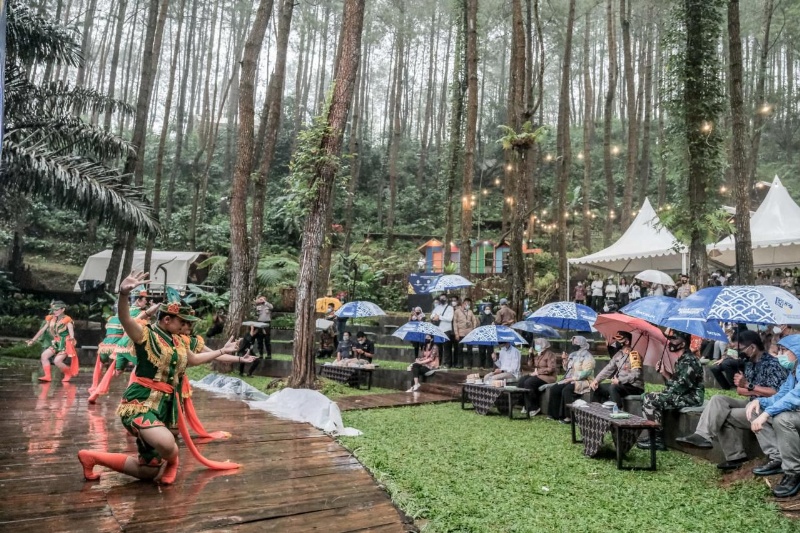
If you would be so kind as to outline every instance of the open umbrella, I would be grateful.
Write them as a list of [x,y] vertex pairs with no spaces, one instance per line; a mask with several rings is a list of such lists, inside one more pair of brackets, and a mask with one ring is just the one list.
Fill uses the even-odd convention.
[[553,328],[548,326],[527,321],[521,321],[509,326],[513,329],[528,332],[540,337],[551,338],[559,338],[562,336]]
[[556,302],[546,305],[535,311],[526,321],[561,329],[591,332],[594,323],[598,316],[594,310],[587,306],[570,302]]
[[431,335],[435,343],[441,343],[448,342],[449,338],[440,328],[428,322],[416,321],[411,321],[396,329],[392,335],[406,341],[413,342],[425,342],[425,335]]
[[244,321],[246,322],[242,322],[242,326],[249,326],[257,328],[264,328],[268,326],[269,324],[263,322],[253,321]]
[[641,319],[654,324],[698,336],[702,338],[718,341],[727,342],[727,336],[717,320],[690,319],[684,319],[675,311],[682,301],[675,298],[664,296],[651,296],[636,300],[622,308],[620,312],[627,315]]
[[656,284],[673,286],[676,285],[671,276],[659,270],[645,270],[636,275],[635,278],[644,281]]
[[449,290],[473,286],[473,283],[459,275],[441,275],[429,285],[426,292],[430,293],[437,292],[445,292]]
[[512,329],[506,326],[486,325],[488,326],[481,326],[473,330],[462,339],[460,343],[471,345],[484,345],[493,346],[503,343],[524,344],[528,345],[527,341]]
[[679,355],[666,351],[667,340],[663,333],[655,326],[641,319],[618,313],[610,313],[598,316],[594,326],[605,338],[608,342],[612,342],[612,337],[619,331],[626,331],[632,334],[631,350],[635,350],[644,355],[644,364],[655,367],[659,361],[665,358],[665,354],[668,354],[666,369],[670,371]]
[[780,287],[761,285],[759,286],[732,286],[710,287],[701,290],[682,300],[675,310],[676,316],[688,320],[717,320],[721,321],[757,324],[800,324],[800,300]]
[[326,297],[318,298],[315,303],[315,308],[316,312],[323,313],[327,311],[327,307],[329,304],[333,304],[335,310],[342,306],[342,302],[337,298],[328,296]]
[[333,326],[334,322],[324,319],[321,318],[316,320],[316,329],[319,330],[326,330],[332,326]]
[[375,316],[384,316],[387,314],[377,305],[368,301],[354,301],[343,304],[335,313],[337,317],[346,318],[372,317]]

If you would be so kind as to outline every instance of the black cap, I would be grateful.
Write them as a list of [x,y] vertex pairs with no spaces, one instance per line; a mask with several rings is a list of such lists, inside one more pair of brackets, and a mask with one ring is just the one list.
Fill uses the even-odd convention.
[[618,331],[615,336],[616,339],[620,340],[623,338],[627,339],[630,342],[632,342],[632,335],[630,332],[626,331]]
[[687,344],[689,344],[691,340],[691,334],[675,330],[670,330],[668,338],[669,337],[673,337],[682,340]]
[[365,332],[361,331],[358,331],[356,335],[357,338],[367,337],[366,336]]

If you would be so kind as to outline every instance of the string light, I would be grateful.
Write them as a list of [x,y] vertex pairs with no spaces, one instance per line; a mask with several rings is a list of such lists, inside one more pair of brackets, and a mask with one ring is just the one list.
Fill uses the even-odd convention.
[[612,155],[617,155],[620,153],[620,149],[619,146],[615,145],[611,148],[611,151]]
[[505,168],[507,170],[505,171],[511,172],[513,169],[513,165],[511,164],[507,164]]
[[700,129],[702,133],[709,134],[711,133],[713,129],[713,125],[711,122],[705,121],[702,124]]
[[727,187],[723,185],[723,186],[720,187],[720,193],[725,194],[727,191]]
[[545,161],[547,162],[551,162],[553,158],[551,154],[547,154],[545,157]]
[[500,180],[499,178],[495,178],[494,183],[496,185],[500,185]]
[[584,155],[583,152],[579,152],[577,155],[577,159],[582,160],[584,159]]
[[488,191],[487,189],[483,189],[482,192],[483,195],[488,195]]

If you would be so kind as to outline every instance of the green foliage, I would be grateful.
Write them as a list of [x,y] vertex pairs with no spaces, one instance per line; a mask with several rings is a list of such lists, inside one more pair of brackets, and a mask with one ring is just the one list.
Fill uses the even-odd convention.
[[287,313],[278,315],[272,318],[271,324],[271,328],[276,329],[294,329],[296,318],[293,313]]
[[534,130],[531,121],[526,121],[522,126],[521,132],[517,132],[512,128],[506,125],[500,125],[498,126],[504,134],[497,142],[501,144],[503,150],[526,150],[541,140],[547,132],[547,128],[543,126]]
[[191,284],[186,285],[190,293],[183,299],[188,303],[194,307],[200,315],[207,314],[212,314],[218,310],[223,309],[227,309],[229,305],[230,291],[219,294],[213,291],[207,291],[197,285]]
[[676,249],[683,243],[691,241],[691,230],[695,226],[703,237],[703,242],[707,244],[718,242],[721,238],[734,232],[734,227],[732,223],[730,214],[721,208],[701,214],[694,224],[686,222],[688,206],[681,202],[677,207],[663,212],[659,217],[662,225],[672,230],[677,240],[675,244]]
[[80,60],[78,39],[70,32],[59,27],[57,23],[34,13],[34,9],[15,0],[8,1],[8,46],[5,69],[4,118],[5,132],[2,155],[2,187],[11,194],[32,195],[44,199],[50,204],[71,209],[105,222],[111,222],[126,228],[155,233],[157,228],[140,190],[129,186],[121,172],[106,161],[119,159],[128,155],[130,147],[126,141],[98,127],[85,122],[78,116],[83,112],[99,112],[107,110],[130,111],[129,107],[92,90],[72,87],[64,82],[36,83],[30,73],[31,67],[45,63],[76,65]]
[[[31,346],[28,346],[22,342],[5,348],[0,348],[0,357],[5,357],[23,359],[38,359],[40,356],[43,348],[37,343]],[[6,317],[0,317],[0,321]],[[35,330],[31,335],[35,334]]]
[[0,318],[0,336],[21,337],[32,337],[40,328],[44,319],[40,316],[12,315],[2,315]]
[[264,288],[268,287],[272,288],[289,287],[295,286],[299,270],[299,263],[296,256],[295,257],[285,253],[277,255],[271,255],[263,256],[259,261],[256,275],[259,286]]
[[[361,437],[339,438],[388,490],[395,502],[410,516],[424,523],[423,532],[462,532],[581,531],[587,533],[613,531],[630,532],[641,531],[670,533],[678,531],[712,533],[723,529],[736,532],[763,531],[788,532],[797,529],[793,520],[775,512],[774,505],[764,502],[770,492],[763,482],[748,479],[723,489],[719,484],[719,474],[714,465],[675,451],[659,452],[657,472],[634,472],[617,470],[610,447],[605,459],[592,459],[582,456],[582,445],[571,444],[569,427],[538,417],[528,421],[510,421],[504,416],[480,416],[471,411],[462,411],[457,403],[401,408],[343,412],[344,423],[365,432]],[[628,458],[644,464],[649,453],[634,448]]]

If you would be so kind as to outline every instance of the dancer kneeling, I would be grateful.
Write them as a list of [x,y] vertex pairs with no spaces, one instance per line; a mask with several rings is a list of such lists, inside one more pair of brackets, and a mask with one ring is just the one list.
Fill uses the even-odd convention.
[[81,450],[78,454],[86,480],[95,480],[99,478],[93,467],[99,465],[142,479],[168,484],[174,482],[178,471],[179,454],[174,432],[177,428],[194,457],[208,468],[222,470],[239,468],[237,463],[210,461],[199,454],[190,437],[180,396],[185,371],[188,366],[200,365],[222,357],[227,358],[237,350],[237,343],[231,338],[221,350],[194,354],[180,335],[185,323],[196,321],[189,307],[175,301],[160,305],[157,324],[143,326],[131,317],[128,296],[133,288],[144,281],[146,274],[133,272],[121,283],[119,292],[118,315],[126,334],[134,341],[138,362],[136,375],[124,394],[117,411],[126,430],[137,438],[138,458],[120,454]]

